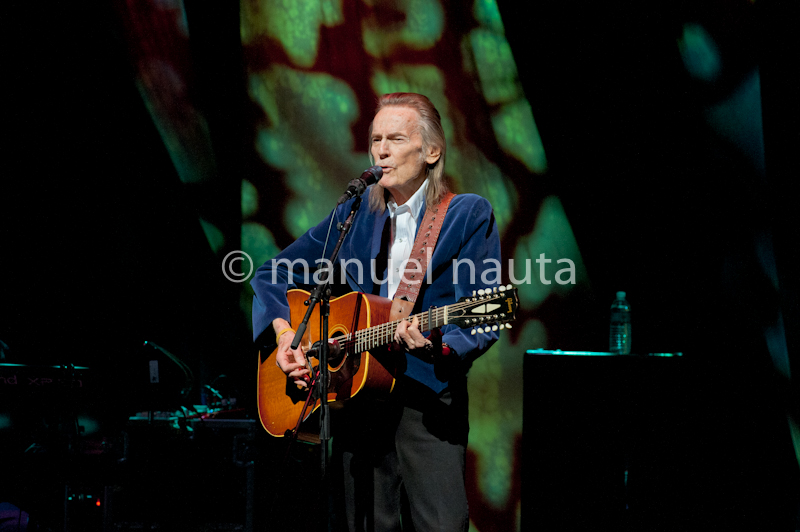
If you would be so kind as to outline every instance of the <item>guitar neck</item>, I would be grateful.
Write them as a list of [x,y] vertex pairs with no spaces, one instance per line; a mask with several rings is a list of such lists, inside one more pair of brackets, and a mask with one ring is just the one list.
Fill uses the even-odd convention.
[[390,344],[394,339],[394,334],[400,322],[404,320],[409,321],[418,318],[420,332],[426,332],[450,324],[462,328],[473,327],[472,334],[488,332],[511,327],[509,322],[514,320],[518,302],[517,290],[508,285],[507,287],[479,290],[470,297],[463,297],[456,303],[417,314],[398,320],[388,322],[356,331],[338,339],[345,351],[352,353],[360,353]]
[[[347,336],[345,341],[355,341],[354,348],[356,352],[362,352],[366,351],[387,345],[394,340],[394,333],[397,327],[403,319],[384,323],[379,325],[360,330],[355,332],[355,337],[353,340],[353,333]],[[404,319],[410,322],[416,317],[419,321],[419,328],[420,332],[426,332],[444,325],[447,323],[447,311],[448,307],[431,309],[430,312],[425,312],[410,316]]]

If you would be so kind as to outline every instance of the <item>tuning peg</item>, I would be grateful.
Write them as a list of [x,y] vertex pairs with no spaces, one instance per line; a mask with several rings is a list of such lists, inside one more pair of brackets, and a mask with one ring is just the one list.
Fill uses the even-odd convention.
[[496,294],[498,292],[498,288],[496,287],[494,287],[492,291],[492,292]]
[[498,330],[498,326],[497,325],[493,325],[491,329],[492,331],[496,331]]
[[499,289],[500,292],[504,292],[506,290],[505,286],[500,286]]
[[472,335],[476,335],[476,331],[477,333],[476,329],[472,329],[470,334]]
[[476,297],[477,293],[474,289],[471,296]]
[[509,323],[504,326],[508,329],[511,329],[512,327],[513,326]]
[[484,289],[479,289],[477,292],[479,296],[483,296],[485,293]]
[[501,323],[499,326],[500,331],[501,330],[505,328],[505,324]]
[[506,287],[507,290],[511,290],[513,288],[511,284],[508,284]]

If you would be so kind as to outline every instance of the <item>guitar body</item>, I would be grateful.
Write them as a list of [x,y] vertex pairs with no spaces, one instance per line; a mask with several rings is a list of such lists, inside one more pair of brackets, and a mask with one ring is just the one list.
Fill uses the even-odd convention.
[[[519,304],[517,289],[509,286],[478,290],[450,305],[431,309],[411,317],[403,309],[406,301],[397,300],[393,311],[393,301],[377,296],[353,292],[332,300],[330,304],[329,338],[339,339],[340,353],[328,361],[330,377],[327,389],[327,400],[331,407],[336,408],[358,395],[360,399],[373,400],[386,398],[394,386],[395,364],[386,347],[393,342],[393,334],[401,320],[418,319],[420,333],[455,324],[461,328],[472,328],[471,334],[485,334],[511,327]],[[298,388],[275,363],[277,347],[268,357],[259,354],[257,400],[260,420],[266,431],[274,436],[282,437],[297,426],[308,396],[308,390]],[[291,323],[300,323],[306,314],[305,302],[311,294],[302,290],[292,290],[287,293]],[[319,341],[319,306],[315,308],[299,347],[306,353]],[[315,400],[305,411],[304,420],[320,406],[320,400]]]
[[[344,402],[358,395],[365,398],[378,399],[388,396],[395,384],[393,370],[384,366],[369,352],[358,353],[352,348],[347,348],[337,359],[329,361],[330,381],[327,394],[328,403],[333,408],[342,406]],[[295,429],[309,391],[297,387],[275,363],[277,348],[265,359],[261,353],[259,359],[257,397],[259,417],[265,430],[274,436],[284,436],[286,431]],[[329,334],[331,338],[336,338],[389,321],[392,301],[378,296],[353,292],[332,300],[330,305]],[[307,309],[304,303],[311,294],[303,290],[290,290],[287,295],[292,324],[300,323],[304,317]],[[299,346],[306,352],[319,338],[319,306],[316,306],[309,321],[309,325]],[[304,419],[320,406],[318,398],[306,411]]]

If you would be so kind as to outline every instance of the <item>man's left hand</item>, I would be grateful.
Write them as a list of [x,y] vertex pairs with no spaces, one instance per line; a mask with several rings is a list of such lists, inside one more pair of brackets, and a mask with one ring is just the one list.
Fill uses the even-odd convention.
[[404,346],[407,350],[423,349],[432,344],[432,342],[423,336],[419,329],[419,319],[415,316],[411,322],[405,319],[400,321],[394,335],[394,339],[399,345]]

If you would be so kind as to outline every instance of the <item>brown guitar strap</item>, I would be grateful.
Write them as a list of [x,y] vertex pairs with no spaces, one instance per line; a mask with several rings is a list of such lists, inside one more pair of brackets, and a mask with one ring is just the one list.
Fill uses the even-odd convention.
[[455,194],[449,191],[437,205],[427,209],[414,243],[412,251],[402,276],[400,285],[395,293],[390,314],[390,321],[398,320],[409,316],[419,295],[421,285],[427,272],[428,263],[437,242],[449,204]]

